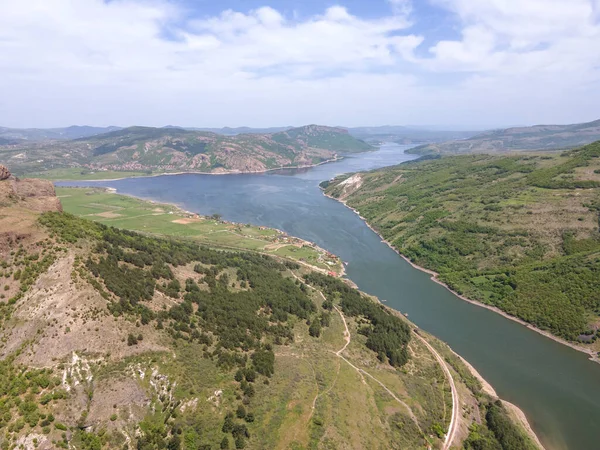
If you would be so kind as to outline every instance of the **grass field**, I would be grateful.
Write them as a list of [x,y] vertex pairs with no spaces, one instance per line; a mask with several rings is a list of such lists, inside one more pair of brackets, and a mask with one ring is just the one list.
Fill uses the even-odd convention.
[[52,169],[47,171],[33,172],[25,174],[24,178],[41,178],[55,181],[59,180],[63,181],[90,180],[103,180],[125,178],[143,176],[147,176],[150,174],[143,172],[113,171],[93,171],[83,170],[80,168],[60,168],[58,169]]
[[229,247],[263,252],[296,260],[324,270],[341,273],[342,265],[340,259],[330,255],[325,251],[303,240],[289,236],[277,230],[245,224],[236,224],[213,219],[186,212],[173,205],[162,204],[113,193],[104,189],[94,188],[70,188],[58,187],[56,191],[66,212],[111,226],[161,235],[192,238],[210,245]]

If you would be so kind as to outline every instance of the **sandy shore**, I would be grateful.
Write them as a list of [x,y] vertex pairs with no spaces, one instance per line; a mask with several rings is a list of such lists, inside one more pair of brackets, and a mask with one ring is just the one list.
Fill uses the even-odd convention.
[[[480,382],[483,392],[489,396],[494,400],[500,399],[510,415],[515,422],[520,424],[523,429],[541,450],[545,450],[545,448],[533,430],[525,414],[518,406],[500,398],[490,383],[465,359],[453,350],[449,345],[438,339],[428,333],[425,333],[441,342],[459,359],[476,379]],[[413,326],[415,325],[403,316],[402,312],[388,306],[384,305],[385,309],[392,314],[408,321]],[[375,302],[382,302],[376,297],[370,296]]]
[[597,352],[593,350],[568,341],[554,335],[547,331],[540,329],[529,323],[517,317],[513,316],[494,306],[488,305],[478,301],[470,299],[460,294],[453,290],[446,284],[439,280],[437,272],[427,269],[416,264],[402,254],[386,240],[381,235],[357,210],[351,207],[344,201],[331,196],[327,194],[323,190],[323,195],[341,203],[351,210],[361,218],[370,229],[380,237],[383,242],[413,267],[432,276],[431,280],[444,287],[458,297],[465,301],[480,307],[485,308],[499,314],[508,319],[516,322],[546,337],[580,352],[587,354],[590,360],[595,362],[600,363],[600,358]]
[[117,181],[130,178],[149,178],[170,175],[184,175],[188,174],[209,175],[215,176],[226,175],[258,174],[262,174],[280,170],[295,169],[303,169],[316,167],[325,164],[339,161],[344,159],[344,156],[336,156],[335,158],[329,159],[315,164],[299,166],[286,166],[258,171],[237,171],[211,172],[189,171],[169,172],[165,172],[147,175],[131,176],[127,176],[116,178],[102,179],[63,179],[65,180],[57,179],[51,180],[54,182],[66,182],[89,181]]
[[[540,449],[544,449],[544,447],[530,425],[524,412],[517,406],[503,399],[502,402],[516,421],[520,423],[527,433],[534,441]],[[453,353],[458,357],[469,370],[474,377],[481,383],[483,391],[491,397],[495,399],[499,399],[499,397],[494,389],[469,362],[452,350]]]

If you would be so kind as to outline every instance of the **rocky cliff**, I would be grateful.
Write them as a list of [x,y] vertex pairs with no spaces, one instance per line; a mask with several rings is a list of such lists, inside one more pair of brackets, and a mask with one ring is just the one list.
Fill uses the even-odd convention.
[[19,179],[13,176],[6,166],[0,165],[0,206],[7,206],[11,205],[18,206],[22,206],[30,210],[38,212],[58,211],[62,211],[62,207],[59,200],[56,196],[55,190],[52,182],[38,179]]

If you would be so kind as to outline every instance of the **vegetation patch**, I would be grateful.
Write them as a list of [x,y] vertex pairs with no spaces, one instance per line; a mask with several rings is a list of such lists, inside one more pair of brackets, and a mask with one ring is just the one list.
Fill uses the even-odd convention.
[[[600,247],[598,195],[600,191],[598,181],[590,178],[600,165],[600,142],[560,154],[527,154],[503,156],[473,155],[447,157],[413,162],[362,174],[362,185],[348,195],[347,204],[358,210],[387,241],[416,264],[438,272],[440,279],[458,293],[501,309],[557,336],[590,344],[595,341],[597,320],[600,313]],[[327,194],[339,198],[346,175],[324,185]],[[584,166],[587,171],[576,171]]]

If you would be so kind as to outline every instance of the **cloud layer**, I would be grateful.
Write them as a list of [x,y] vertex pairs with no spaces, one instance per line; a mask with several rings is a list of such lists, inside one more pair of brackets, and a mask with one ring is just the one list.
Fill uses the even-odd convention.
[[432,0],[431,7],[443,11],[449,38],[437,39],[434,31],[420,25],[419,11],[406,0],[388,0],[389,14],[378,18],[363,19],[342,6],[334,6],[308,17],[287,16],[268,5],[251,11],[227,11],[208,17],[171,2],[138,0],[28,0],[5,0],[0,3],[0,126],[58,126],[70,124],[128,124],[209,126],[238,125],[262,126],[313,123],[360,125],[421,123],[481,126],[551,122],[574,122],[600,118],[600,0]]

